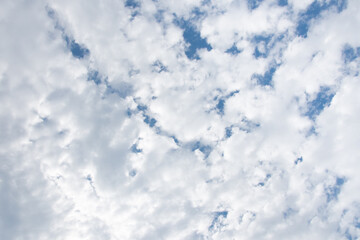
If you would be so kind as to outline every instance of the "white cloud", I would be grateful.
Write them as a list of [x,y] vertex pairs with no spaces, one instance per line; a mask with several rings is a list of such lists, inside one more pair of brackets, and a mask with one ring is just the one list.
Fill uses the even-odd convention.
[[[358,32],[360,4],[356,0],[348,1],[347,8],[340,12],[329,9],[323,11],[321,17],[311,22],[306,38],[295,36],[298,14],[309,6],[313,1],[290,1],[288,6],[278,6],[277,1],[262,1],[256,9],[248,10],[247,1],[224,1],[215,3],[202,1],[139,1],[138,7],[128,8],[123,1],[36,1],[31,4],[20,0],[2,4],[0,17],[0,100],[0,239],[354,239],[359,237],[360,199],[356,193],[360,183],[358,174],[359,84],[358,78],[360,37]],[[183,38],[183,29],[175,22],[182,18],[191,22],[204,40],[211,45],[212,49],[197,49],[199,59],[188,60],[185,51],[194,42]],[[344,61],[344,46],[354,49],[351,60]],[[334,94],[333,98],[321,98],[324,87]],[[318,111],[309,117],[310,104],[317,104]],[[81,57],[75,53],[74,46],[81,50],[90,52]],[[233,46],[237,47],[238,53],[225,52]]]

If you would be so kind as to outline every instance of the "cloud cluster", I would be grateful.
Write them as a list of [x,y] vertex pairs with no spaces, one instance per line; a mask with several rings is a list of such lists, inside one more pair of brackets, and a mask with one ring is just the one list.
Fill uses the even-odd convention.
[[31,1],[16,0],[3,2],[0,11],[0,100],[0,239],[278,239],[357,239],[360,235],[359,159],[360,125],[359,71],[360,67],[360,2],[356,0],[251,0],[232,1],[98,0],[61,1],[45,0]]

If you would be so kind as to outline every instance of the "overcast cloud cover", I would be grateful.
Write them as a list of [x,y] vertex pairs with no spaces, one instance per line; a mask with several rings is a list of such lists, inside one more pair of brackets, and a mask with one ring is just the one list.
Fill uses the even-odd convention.
[[0,0],[0,240],[57,240],[190,239],[360,239],[360,30],[360,0],[136,0],[35,0]]

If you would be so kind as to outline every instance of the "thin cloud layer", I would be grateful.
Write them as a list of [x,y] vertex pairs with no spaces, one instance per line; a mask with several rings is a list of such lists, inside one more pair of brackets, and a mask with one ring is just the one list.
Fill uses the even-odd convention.
[[359,71],[360,67],[360,2],[356,0],[321,0],[163,1],[137,0],[117,1],[107,0],[67,1],[39,0],[31,2],[18,0],[3,2],[0,12],[0,100],[0,239],[269,239],[356,239],[360,237],[359,159],[360,125]]

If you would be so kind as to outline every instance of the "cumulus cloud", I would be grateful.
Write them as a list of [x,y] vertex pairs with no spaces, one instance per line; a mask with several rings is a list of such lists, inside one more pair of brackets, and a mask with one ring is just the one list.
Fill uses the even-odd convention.
[[360,235],[359,166],[359,98],[360,36],[358,31],[360,3],[356,0],[295,0],[189,1],[111,0],[69,1],[38,0],[31,3],[18,0],[4,2],[0,11],[0,100],[0,239],[357,239]]

